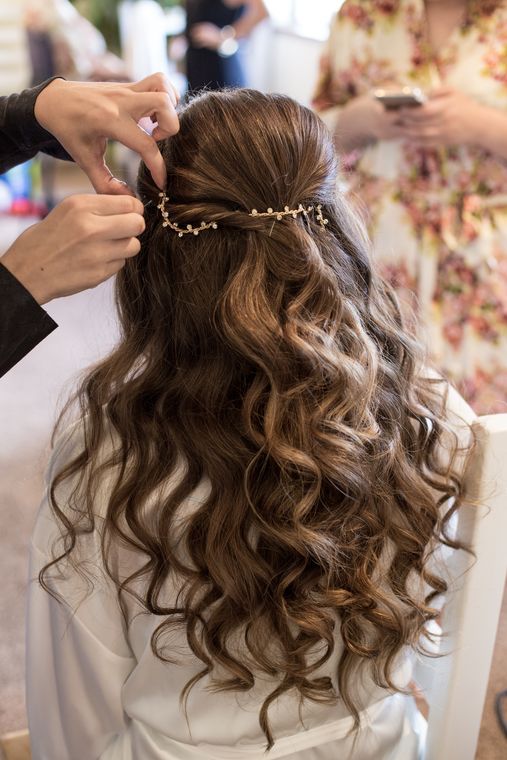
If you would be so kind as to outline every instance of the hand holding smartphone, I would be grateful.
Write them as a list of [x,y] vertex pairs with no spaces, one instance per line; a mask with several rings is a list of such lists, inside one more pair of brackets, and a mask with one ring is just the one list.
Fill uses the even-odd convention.
[[391,111],[395,111],[404,108],[418,107],[422,105],[426,102],[427,98],[423,91],[419,88],[405,87],[398,91],[382,89],[382,88],[374,90],[373,95],[375,99],[383,105],[386,110]]

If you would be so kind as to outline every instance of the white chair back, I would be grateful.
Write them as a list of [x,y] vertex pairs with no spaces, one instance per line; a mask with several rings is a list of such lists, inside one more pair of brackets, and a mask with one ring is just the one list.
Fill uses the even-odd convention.
[[475,756],[507,572],[507,413],[479,418],[473,425],[478,440],[467,470],[469,502],[459,510],[457,533],[459,538],[471,544],[475,553],[475,559],[462,552],[455,552],[449,569],[455,580],[442,614],[442,631],[444,635],[438,649],[444,656],[438,659],[424,658],[417,664],[416,679],[423,689],[430,709],[423,760],[474,760]]

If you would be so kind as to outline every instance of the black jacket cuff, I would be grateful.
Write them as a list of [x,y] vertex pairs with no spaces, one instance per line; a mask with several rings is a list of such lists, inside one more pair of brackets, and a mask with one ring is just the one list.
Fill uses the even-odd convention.
[[25,90],[20,93],[0,98],[0,174],[6,171],[11,167],[28,160],[41,151],[58,158],[68,160],[73,160],[56,139],[37,122],[35,115],[35,103],[42,90],[58,77],[54,77],[34,88]]
[[42,309],[29,292],[0,262],[0,378],[58,326],[55,321]]

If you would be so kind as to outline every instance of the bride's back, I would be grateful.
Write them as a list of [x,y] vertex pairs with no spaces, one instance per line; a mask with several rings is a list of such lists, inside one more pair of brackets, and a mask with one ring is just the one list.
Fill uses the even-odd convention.
[[[163,146],[169,181],[162,196],[143,167],[139,184],[147,221],[140,255],[127,263],[118,279],[117,292],[122,335],[119,346],[83,383],[84,438],[54,481],[53,508],[71,540],[64,555],[79,564],[81,544],[97,533],[97,511],[101,511],[98,546],[109,582],[119,592],[138,665],[129,679],[130,689],[145,683],[144,712],[164,691],[163,683],[204,709],[204,685],[213,687],[217,716],[207,726],[216,728],[226,700],[254,712],[268,743],[294,725],[294,715],[280,719],[280,704],[297,712],[299,698],[316,725],[346,714],[356,718],[365,705],[401,685],[396,672],[407,647],[417,647],[426,623],[437,615],[431,600],[447,586],[427,562],[446,531],[446,500],[460,495],[460,482],[455,470],[457,441],[446,418],[444,382],[423,376],[420,347],[404,329],[394,296],[373,271],[364,230],[337,192],[337,161],[330,136],[317,116],[288,98],[244,90],[202,95],[181,112],[181,132]],[[224,722],[218,731],[235,743],[259,741],[243,725]],[[72,515],[58,496],[70,478],[75,484]],[[178,640],[192,662],[178,669]],[[150,683],[158,663],[160,680],[150,693]],[[119,557],[134,558],[130,573]]]

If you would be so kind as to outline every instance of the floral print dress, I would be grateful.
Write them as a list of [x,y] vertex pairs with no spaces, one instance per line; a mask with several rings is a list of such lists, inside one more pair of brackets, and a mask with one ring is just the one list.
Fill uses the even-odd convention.
[[[430,360],[456,385],[478,414],[507,411],[507,161],[480,148],[460,146],[434,149],[416,147],[405,141],[395,140],[379,142],[343,158],[348,190],[366,216],[382,273],[395,286],[402,301],[416,312],[422,336],[428,344]],[[469,11],[465,23],[454,32],[436,57],[426,42],[426,16],[424,0],[364,0],[360,2],[346,1],[334,20],[315,98],[315,107],[332,129],[339,128],[340,109],[350,100],[383,85],[417,86],[427,91],[446,85],[469,95],[485,105],[507,111],[507,2],[477,4],[483,10]]]

